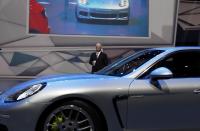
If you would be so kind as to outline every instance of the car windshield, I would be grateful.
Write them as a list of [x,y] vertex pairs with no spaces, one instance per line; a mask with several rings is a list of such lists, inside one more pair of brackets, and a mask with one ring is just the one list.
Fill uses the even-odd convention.
[[107,66],[101,70],[95,73],[96,74],[103,75],[116,76],[120,76],[118,77],[124,76],[132,72],[151,59],[163,52],[165,52],[162,50],[145,50],[141,51],[128,57],[121,59]]

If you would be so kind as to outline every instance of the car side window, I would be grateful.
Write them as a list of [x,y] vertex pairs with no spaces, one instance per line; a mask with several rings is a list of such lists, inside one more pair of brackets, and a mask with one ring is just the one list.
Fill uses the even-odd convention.
[[132,72],[142,65],[143,64],[148,61],[162,52],[163,51],[157,50],[153,51],[150,51],[143,54],[127,62],[123,65],[117,68],[112,72],[114,76],[123,76],[128,74]]
[[200,52],[198,51],[182,51],[173,54],[169,56],[163,60],[159,62],[155,65],[153,67],[140,77],[141,78],[148,78],[150,73],[154,70],[160,67],[165,67],[172,71],[174,79],[175,78],[185,78],[196,77],[200,77]]

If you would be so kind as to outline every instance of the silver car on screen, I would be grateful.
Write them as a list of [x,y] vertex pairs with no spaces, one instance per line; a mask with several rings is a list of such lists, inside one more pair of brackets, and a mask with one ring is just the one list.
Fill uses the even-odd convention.
[[87,20],[114,20],[128,22],[129,20],[130,11],[129,0],[77,0],[76,15],[77,19],[80,20],[86,19]]
[[186,47],[178,48],[160,48],[144,50],[113,63],[95,74],[56,75],[43,77],[20,84],[7,90],[0,95],[0,130],[3,131],[142,131],[149,131],[192,130],[200,130],[200,82],[200,48]]

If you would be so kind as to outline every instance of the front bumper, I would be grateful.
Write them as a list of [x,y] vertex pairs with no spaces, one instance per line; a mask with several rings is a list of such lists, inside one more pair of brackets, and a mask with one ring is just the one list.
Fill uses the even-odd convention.
[[1,99],[0,104],[0,125],[7,128],[8,130],[9,131],[35,131],[35,130],[37,123],[38,120],[41,114],[45,108],[45,107],[49,105],[46,103],[35,103],[35,104],[27,102],[22,101],[18,102],[10,103],[4,103]]
[[111,20],[128,21],[129,19],[129,8],[116,10],[108,9],[92,9],[84,7],[78,6],[77,8],[76,15],[78,19],[82,19],[95,20]]

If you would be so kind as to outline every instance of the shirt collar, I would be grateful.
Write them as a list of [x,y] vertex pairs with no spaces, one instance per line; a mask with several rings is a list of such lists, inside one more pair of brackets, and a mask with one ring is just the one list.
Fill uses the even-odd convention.
[[100,50],[100,52],[96,52],[97,57],[99,57],[99,56],[101,52]]

